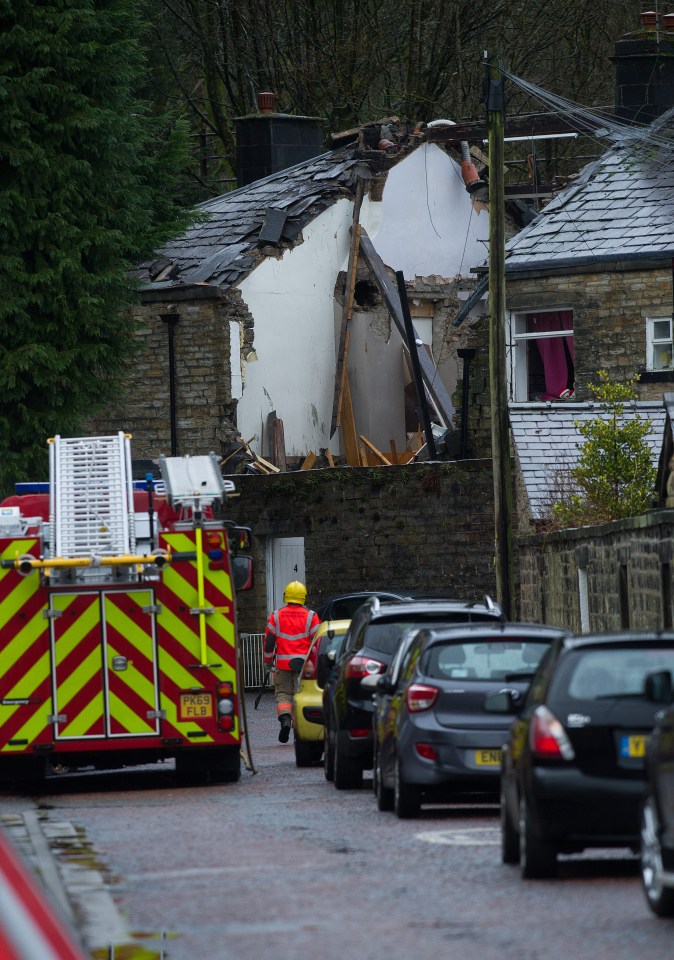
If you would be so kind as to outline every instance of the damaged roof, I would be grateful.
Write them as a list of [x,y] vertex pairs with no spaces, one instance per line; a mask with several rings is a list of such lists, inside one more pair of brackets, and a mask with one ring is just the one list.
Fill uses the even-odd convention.
[[[563,475],[576,464],[584,440],[575,423],[609,417],[596,402],[583,403],[509,403],[510,424],[521,473],[528,498],[532,520],[541,520],[547,517],[556,492],[563,487]],[[625,419],[651,419],[652,425],[647,441],[651,450],[653,465],[658,467],[666,418],[666,408],[662,401],[637,401],[625,405],[624,413]]]
[[[595,263],[671,257],[674,253],[674,108],[656,120],[646,131],[645,138],[626,133],[600,158],[584,168],[576,181],[549,203],[536,221],[524,229],[506,245],[506,273],[510,275],[520,271],[567,268]],[[671,147],[666,142],[671,137]]]
[[255,266],[263,254],[260,248],[268,244],[292,244],[299,236],[304,226],[341,196],[350,196],[357,176],[368,178],[372,175],[368,166],[359,160],[356,147],[350,145],[313,158],[200,204],[197,208],[205,217],[181,236],[162,247],[152,261],[147,261],[134,271],[134,276],[142,282],[142,290],[163,289],[195,284],[206,284],[226,288],[237,282]]

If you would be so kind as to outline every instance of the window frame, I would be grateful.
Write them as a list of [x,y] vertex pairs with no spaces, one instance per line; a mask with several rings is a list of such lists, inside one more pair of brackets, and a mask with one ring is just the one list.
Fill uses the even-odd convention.
[[[646,317],[646,371],[654,373],[674,372],[674,323],[671,315],[659,316],[654,315]],[[654,352],[656,345],[668,343],[672,349],[672,360],[669,366],[656,367],[654,361]],[[654,327],[657,322],[668,322],[670,335],[668,340],[664,338],[656,338],[654,335]]]
[[[526,332],[527,318],[532,315],[539,315],[548,313],[571,312],[573,321],[575,319],[574,308],[569,305],[557,305],[552,307],[510,310],[507,318],[508,332],[506,354],[507,379],[509,401],[523,403],[546,402],[529,399],[529,390],[528,341],[555,337],[575,336],[574,328],[535,334]],[[519,331],[520,326],[525,332]]]

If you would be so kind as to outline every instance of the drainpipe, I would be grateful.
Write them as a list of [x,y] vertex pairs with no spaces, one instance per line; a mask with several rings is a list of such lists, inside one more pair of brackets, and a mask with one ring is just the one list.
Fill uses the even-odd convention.
[[475,358],[476,350],[471,348],[461,348],[456,351],[458,355],[463,361],[462,386],[462,403],[461,422],[460,445],[460,459],[466,459],[467,439],[468,411],[469,389],[469,375],[470,361]]
[[175,352],[174,341],[175,327],[179,319],[179,313],[168,313],[160,315],[160,319],[167,325],[168,335],[169,386],[170,427],[171,445],[171,456],[177,456],[177,435],[176,412],[176,386],[175,363]]

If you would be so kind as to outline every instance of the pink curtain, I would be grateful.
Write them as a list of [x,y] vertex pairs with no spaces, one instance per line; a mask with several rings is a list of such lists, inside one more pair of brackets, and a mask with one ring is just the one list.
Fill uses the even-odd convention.
[[[573,383],[573,372],[569,364],[569,358],[573,364],[574,356],[574,343],[573,336],[545,338],[535,340],[543,364],[546,392],[541,395],[541,400],[558,400],[561,393]],[[528,319],[528,333],[543,332],[573,328],[573,315],[571,311],[559,311],[531,315]]]

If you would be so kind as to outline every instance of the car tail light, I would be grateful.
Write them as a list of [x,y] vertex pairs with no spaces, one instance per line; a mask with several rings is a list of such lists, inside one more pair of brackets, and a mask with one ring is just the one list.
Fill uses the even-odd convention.
[[434,705],[439,693],[439,689],[432,686],[416,683],[411,685],[407,688],[406,695],[406,702],[407,710],[411,713],[421,712],[429,709]]
[[350,679],[360,679],[366,676],[374,674],[383,673],[386,665],[370,657],[354,656],[347,663],[345,667],[344,674],[345,678]]
[[233,729],[235,722],[234,688],[232,682],[226,681],[218,684],[216,690],[217,699],[218,727],[221,731],[228,732]]
[[349,730],[348,733],[349,737],[356,739],[361,739],[366,737],[373,732],[371,727],[369,728],[358,728]]
[[301,675],[301,679],[312,679],[316,676],[317,670],[317,646],[315,643],[311,648],[305,661]]
[[571,760],[575,758],[575,753],[562,724],[547,707],[541,705],[534,711],[529,733],[529,742],[533,753],[539,758]]
[[415,748],[418,755],[424,759],[432,761],[438,761],[438,755],[435,749],[430,744],[424,743],[416,743]]

